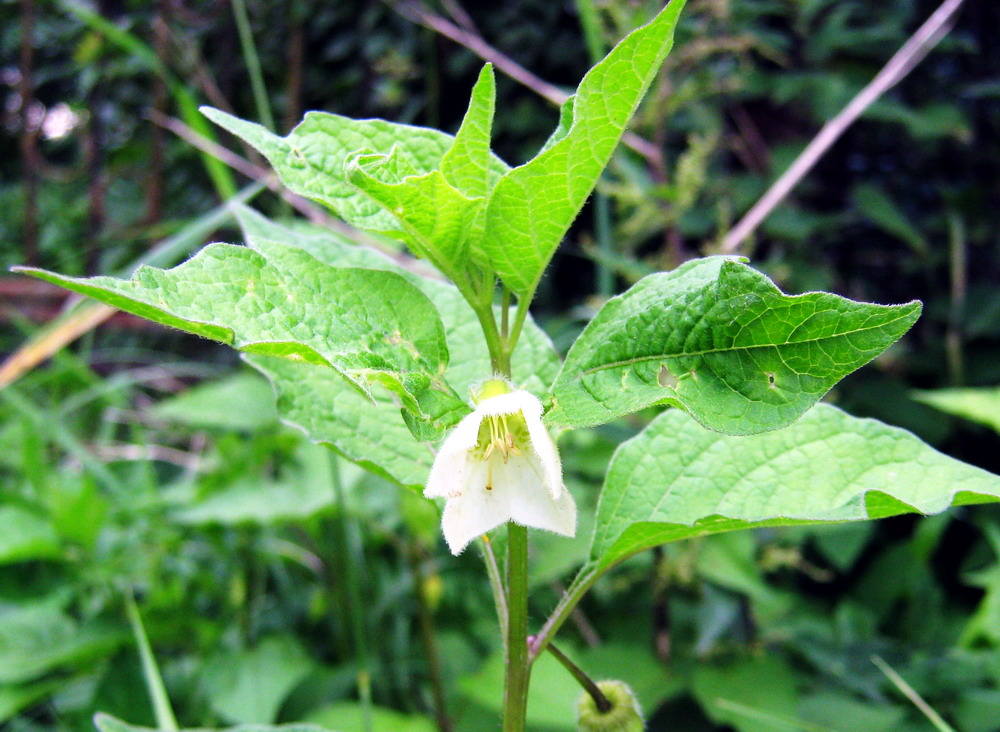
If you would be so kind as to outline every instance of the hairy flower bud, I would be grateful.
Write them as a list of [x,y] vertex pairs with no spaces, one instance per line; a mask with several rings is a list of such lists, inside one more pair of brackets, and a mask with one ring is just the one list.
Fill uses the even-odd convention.
[[613,706],[606,712],[601,712],[591,695],[586,692],[582,693],[577,704],[578,729],[582,732],[642,732],[645,728],[640,706],[630,687],[621,681],[608,680],[596,682],[598,687]]

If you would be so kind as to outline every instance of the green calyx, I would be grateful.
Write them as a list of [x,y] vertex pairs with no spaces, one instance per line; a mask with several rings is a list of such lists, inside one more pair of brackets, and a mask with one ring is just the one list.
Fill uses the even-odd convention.
[[601,712],[592,696],[586,692],[582,693],[577,704],[578,728],[581,732],[643,732],[645,727],[638,701],[629,686],[619,680],[597,681],[597,686],[611,704],[611,708],[605,712]]

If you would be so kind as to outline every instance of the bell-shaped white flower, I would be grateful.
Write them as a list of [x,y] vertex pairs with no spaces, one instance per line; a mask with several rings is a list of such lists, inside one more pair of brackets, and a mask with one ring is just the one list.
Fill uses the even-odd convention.
[[563,485],[560,458],[553,440],[542,422],[542,406],[538,399],[527,391],[513,390],[502,379],[491,379],[480,386],[475,411],[463,418],[442,444],[433,464],[424,493],[428,497],[448,498],[443,514],[442,529],[450,550],[457,555],[475,538],[508,521],[569,536],[576,534],[576,506]]

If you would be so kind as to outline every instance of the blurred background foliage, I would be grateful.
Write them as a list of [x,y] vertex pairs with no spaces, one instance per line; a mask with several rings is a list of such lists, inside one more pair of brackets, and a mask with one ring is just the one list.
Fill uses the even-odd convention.
[[[269,387],[226,349],[117,316],[0,391],[0,720],[11,730],[85,730],[98,709],[139,725],[156,723],[137,643],[144,625],[181,726],[312,721],[334,730],[493,730],[503,676],[492,604],[476,552],[453,558],[444,551],[432,505],[352,466],[278,423]],[[661,5],[651,0],[522,0],[500,4],[361,1],[3,0],[0,8],[0,265],[35,264],[71,274],[121,272],[143,256],[168,266],[209,240],[240,241],[241,234],[219,205],[259,174],[260,159],[210,129],[195,110],[203,102],[288,130],[308,108],[456,130],[481,60],[465,47],[485,43],[537,77],[533,90],[501,74],[494,149],[512,165],[529,158],[555,125],[557,109],[537,93],[573,87],[594,59]],[[958,731],[990,732],[1000,721],[1000,510],[978,506],[927,519],[906,518],[832,528],[778,529],[685,542],[634,558],[597,585],[561,637],[564,649],[594,676],[622,678],[635,686],[654,730],[930,730],[936,728],[871,659],[883,659]],[[905,427],[952,456],[1000,473],[1000,407],[1000,263],[1000,5],[970,0],[942,44],[854,125],[741,249],[790,293],[822,288],[861,300],[926,303],[922,321],[889,354],[838,386],[830,398],[851,412]],[[535,315],[563,350],[603,300],[646,274],[721,249],[723,236],[820,129],[877,71],[937,5],[923,0],[690,0],[664,73],[632,125],[648,154],[622,147],[544,280]],[[584,549],[588,520],[613,446],[641,429],[648,415],[562,438],[568,482],[583,509],[580,541],[534,537],[532,621],[541,622]],[[64,296],[37,283],[2,277],[0,350],[9,355],[28,339],[65,327]],[[573,729],[574,681],[547,656],[536,666],[529,722],[542,732]],[[239,174],[190,144],[193,134],[217,141],[245,160]],[[256,188],[243,193],[270,217],[290,216],[288,204]]]

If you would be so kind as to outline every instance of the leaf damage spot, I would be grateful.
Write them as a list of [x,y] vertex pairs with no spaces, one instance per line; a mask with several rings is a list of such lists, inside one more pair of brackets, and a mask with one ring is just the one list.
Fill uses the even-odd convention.
[[660,386],[666,388],[676,389],[678,384],[678,380],[665,364],[661,366],[657,376],[657,381]]
[[775,374],[772,372],[767,372],[766,375],[768,379],[769,388],[776,388]]

